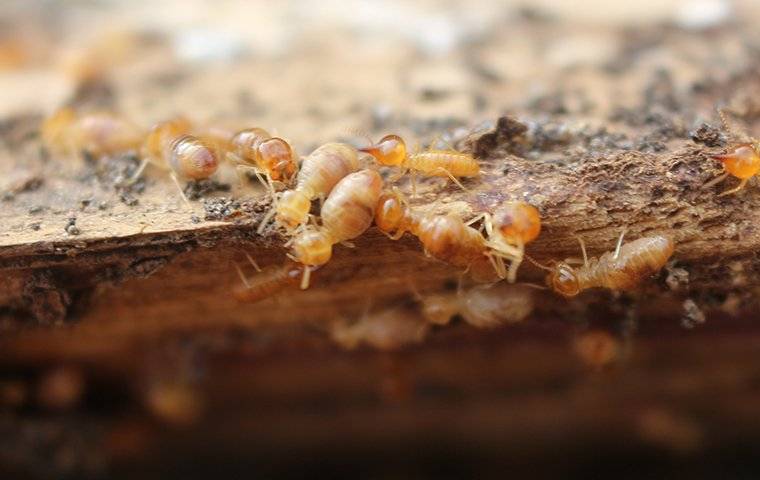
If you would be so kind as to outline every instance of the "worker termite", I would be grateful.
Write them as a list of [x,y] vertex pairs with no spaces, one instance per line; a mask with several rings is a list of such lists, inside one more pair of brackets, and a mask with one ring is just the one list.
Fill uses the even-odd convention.
[[[465,224],[459,217],[452,215],[421,215],[411,210],[400,191],[394,190],[382,194],[375,210],[375,223],[381,231],[394,240],[400,239],[406,231],[418,237],[424,248],[426,254],[457,267],[467,268],[479,272],[483,271],[483,265],[490,262],[498,273],[497,266],[488,243],[480,231]],[[500,256],[509,257],[509,252],[501,252]],[[492,248],[499,248],[497,244]]]
[[373,170],[365,169],[347,175],[336,184],[323,204],[320,215],[323,224],[319,227],[305,226],[292,240],[292,259],[305,266],[301,286],[302,290],[308,288],[310,271],[314,267],[323,265],[329,261],[332,255],[333,245],[356,238],[366,231],[372,223],[376,206],[382,190],[383,182],[379,174]]
[[510,324],[522,322],[533,310],[534,306],[533,291],[527,286],[496,283],[488,285],[480,285],[465,290],[460,287],[454,292],[424,296],[416,296],[421,303],[423,316],[431,323],[441,325],[448,324],[452,317],[456,315],[461,315],[467,323],[478,328],[493,328],[503,324]]
[[145,167],[149,163],[169,171],[172,179],[179,190],[184,201],[189,204],[178,179],[200,180],[208,178],[215,173],[219,165],[219,159],[216,145],[188,133],[192,127],[190,122],[183,118],[175,118],[155,125],[147,136],[142,147],[143,162],[133,176],[133,180],[139,177]]
[[[321,146],[304,158],[301,167],[296,176],[296,183],[293,189],[283,192],[275,202],[275,206],[271,213],[276,215],[276,220],[278,224],[292,230],[306,223],[311,205],[312,200],[319,197],[326,197],[343,178],[357,170],[359,166],[358,155],[356,149],[349,145],[340,143],[329,143]],[[269,215],[259,225],[259,232],[263,231],[268,221]]]
[[233,150],[229,155],[238,164],[238,168],[249,168],[264,173],[273,181],[289,184],[298,170],[298,157],[292,146],[282,138],[271,136],[266,130],[259,128],[250,128],[237,132],[231,139]]
[[723,126],[731,135],[736,143],[728,153],[716,155],[712,155],[713,158],[722,162],[724,167],[725,172],[704,185],[703,188],[709,188],[723,181],[730,175],[739,178],[740,182],[738,186],[720,193],[719,197],[736,193],[743,189],[746,185],[749,179],[760,172],[760,142],[744,133],[737,134],[729,123],[724,110],[720,109],[719,113]]
[[140,128],[128,120],[112,113],[104,112],[98,112],[80,113],[69,107],[65,107],[58,110],[44,121],[41,128],[41,136],[46,146],[55,153],[70,155],[84,151],[97,157],[137,149],[142,141],[144,134]]
[[332,322],[329,326],[329,333],[332,340],[343,348],[351,350],[356,348],[363,343],[379,350],[394,350],[412,344],[421,342],[425,338],[430,326],[412,310],[401,308],[391,308],[377,313],[366,312],[359,320],[352,323],[342,320]]
[[401,175],[408,171],[412,172],[412,184],[415,189],[414,174],[418,172],[424,175],[433,176],[443,176],[448,177],[459,186],[465,189],[456,177],[474,177],[480,175],[480,166],[471,154],[459,152],[455,150],[441,150],[432,148],[422,151],[409,154],[404,140],[398,135],[387,135],[377,143],[358,150],[370,154],[380,165],[402,168]]
[[258,275],[252,278],[247,278],[237,266],[238,273],[242,281],[242,285],[236,286],[233,290],[233,295],[239,302],[248,303],[254,303],[271,297],[283,290],[289,287],[294,287],[298,285],[304,272],[304,265],[289,262],[271,271],[261,272],[255,262],[252,262],[259,272]]
[[[488,243],[499,260],[500,278],[506,277],[510,283],[515,283],[517,271],[524,257],[525,245],[536,239],[541,232],[541,222],[540,215],[537,209],[531,205],[524,202],[509,202],[501,206],[491,215],[485,214],[484,224],[489,238]],[[503,258],[511,260],[509,271],[504,271]]]
[[566,297],[572,297],[587,289],[598,287],[614,290],[630,290],[635,288],[643,278],[653,275],[664,267],[674,251],[674,243],[671,238],[660,235],[644,237],[623,245],[624,231],[619,238],[615,251],[605,253],[597,259],[588,258],[583,241],[579,238],[583,255],[583,265],[578,268],[572,267],[568,261],[555,263],[551,268],[537,264],[536,265],[549,271],[546,280],[548,286],[557,293]]

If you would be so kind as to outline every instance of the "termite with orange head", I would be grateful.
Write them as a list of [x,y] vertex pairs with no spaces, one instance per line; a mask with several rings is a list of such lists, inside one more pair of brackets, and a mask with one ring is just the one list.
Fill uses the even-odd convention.
[[535,264],[549,271],[546,280],[548,286],[557,293],[566,297],[574,297],[584,290],[597,287],[620,291],[635,289],[642,280],[660,271],[665,265],[673,253],[675,246],[671,238],[661,235],[640,238],[624,245],[622,232],[614,252],[607,252],[598,258],[588,258],[583,241],[579,238],[583,256],[583,265],[576,267],[571,266],[569,261],[555,263],[550,267]]
[[[485,273],[483,267],[489,262],[498,273],[498,265],[486,240],[478,230],[469,226],[458,217],[453,215],[422,215],[413,211],[401,193],[395,189],[383,193],[378,202],[375,211],[375,222],[379,229],[393,240],[399,239],[406,231],[418,237],[423,246],[426,254],[457,267],[467,268],[482,275]],[[508,256],[508,252],[501,252],[501,256]]]
[[349,145],[340,143],[329,143],[321,146],[303,159],[300,169],[297,173],[294,188],[283,192],[278,198],[274,199],[274,207],[270,212],[261,222],[258,229],[259,233],[263,232],[272,214],[279,225],[291,231],[306,223],[308,219],[312,201],[316,198],[326,198],[338,183],[345,177],[359,168],[358,154],[355,148]]
[[[497,257],[501,278],[506,277],[510,283],[515,283],[517,271],[524,257],[525,245],[536,239],[541,232],[541,221],[538,209],[527,203],[518,200],[517,202],[508,202],[497,208],[493,215],[484,214],[484,223],[489,239],[488,243]],[[511,261],[509,270],[505,271],[503,262],[505,258]]]
[[493,284],[480,285],[467,289],[458,288],[456,292],[451,292],[426,296],[416,295],[422,306],[422,314],[430,323],[442,325],[448,324],[452,317],[456,315],[461,315],[467,323],[478,328],[492,328],[505,324],[519,323],[532,313],[534,306],[533,290],[529,286],[507,284],[501,282]]
[[193,129],[190,120],[179,117],[155,124],[143,142],[141,153],[144,160],[132,178],[136,180],[149,163],[169,171],[172,179],[176,185],[184,201],[189,204],[178,180],[200,180],[208,178],[217,171],[219,164],[219,159],[216,145],[189,133]]
[[337,183],[323,204],[321,211],[322,226],[318,227],[307,226],[295,235],[291,242],[292,248],[291,259],[305,266],[301,289],[308,288],[310,272],[312,268],[326,264],[332,257],[333,245],[356,238],[366,231],[373,222],[374,210],[381,193],[383,182],[379,174],[375,170],[365,169],[347,175]]
[[69,107],[65,107],[58,110],[44,121],[41,127],[42,140],[48,149],[57,154],[72,155],[82,152],[86,152],[96,157],[134,150],[138,148],[144,136],[144,132],[132,122],[118,115],[108,112],[98,112],[80,113]]
[[708,188],[721,182],[726,179],[729,175],[739,178],[740,182],[737,187],[727,190],[717,196],[724,196],[738,192],[744,188],[750,178],[756,175],[760,172],[760,142],[744,133],[737,134],[728,121],[725,110],[720,109],[719,114],[724,127],[730,133],[735,143],[729,152],[711,157],[722,162],[725,172],[704,185],[703,188]]
[[[463,189],[465,189],[456,177],[477,177],[480,173],[480,167],[477,161],[471,154],[456,151],[452,149],[442,150],[431,148],[424,151],[409,153],[404,140],[399,135],[387,135],[377,143],[359,150],[369,154],[381,165],[400,168],[403,174],[408,171],[425,175],[447,177]],[[415,187],[413,176],[413,188]]]
[[242,169],[252,169],[265,174],[273,181],[289,184],[294,177],[298,170],[298,157],[296,151],[288,142],[281,138],[271,136],[266,130],[259,128],[249,128],[238,132],[232,137],[231,142],[233,149],[228,155],[238,164],[238,172]]

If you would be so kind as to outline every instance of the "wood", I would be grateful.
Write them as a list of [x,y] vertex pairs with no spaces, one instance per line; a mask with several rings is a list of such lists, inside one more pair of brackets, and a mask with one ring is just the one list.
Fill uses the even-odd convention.
[[[316,39],[307,36],[276,55],[257,52],[228,63],[189,63],[173,56],[171,30],[136,42],[134,56],[109,66],[105,74],[78,84],[58,71],[37,72],[50,58],[14,72],[0,94],[0,408],[0,473],[38,477],[114,474],[126,478],[166,477],[195,468],[221,475],[253,471],[298,476],[320,467],[328,472],[420,476],[515,472],[554,477],[618,462],[651,471],[709,476],[729,457],[750,470],[757,462],[757,293],[760,287],[760,191],[756,181],[736,196],[717,197],[737,179],[703,190],[702,185],[721,174],[720,164],[709,157],[730,146],[730,134],[721,128],[715,107],[727,104],[738,129],[757,127],[757,57],[751,39],[754,14],[736,3],[745,24],[719,24],[707,33],[660,25],[671,17],[629,27],[548,20],[535,12],[523,12],[488,29],[479,42],[459,44],[440,56],[409,47],[402,35],[392,47],[366,46],[327,23]],[[117,187],[140,163],[132,154],[100,159],[51,157],[42,151],[37,129],[45,113],[62,104],[118,110],[144,126],[182,111],[200,124],[229,129],[258,125],[289,139],[303,155],[326,141],[367,142],[348,130],[365,129],[373,140],[392,132],[423,146],[436,137],[478,157],[483,175],[462,181],[467,191],[441,179],[418,179],[419,195],[411,204],[420,212],[474,217],[510,200],[525,200],[541,210],[542,234],[526,251],[539,262],[581,256],[576,236],[581,236],[594,257],[613,249],[622,228],[630,241],[649,234],[670,234],[677,243],[672,262],[635,292],[624,294],[595,290],[570,300],[536,288],[534,312],[525,323],[480,331],[458,320],[431,328],[423,342],[388,352],[364,346],[348,352],[330,339],[334,324],[393,310],[420,320],[418,296],[455,292],[461,272],[425,256],[415,237],[392,241],[372,227],[352,247],[336,246],[333,260],[314,274],[310,290],[289,289],[258,304],[238,304],[231,290],[240,283],[235,264],[253,278],[248,253],[267,271],[285,263],[287,235],[273,228],[255,233],[271,204],[257,183],[239,185],[233,165],[225,165],[215,180],[186,187],[193,207],[186,208],[169,177],[149,167],[142,182],[127,190]],[[18,109],[15,96],[41,76],[50,88]],[[44,19],[14,11],[29,29],[55,44]],[[519,281],[542,285],[544,272],[524,261]],[[257,16],[262,25],[279,20],[274,6]],[[114,4],[117,15],[132,8]]]

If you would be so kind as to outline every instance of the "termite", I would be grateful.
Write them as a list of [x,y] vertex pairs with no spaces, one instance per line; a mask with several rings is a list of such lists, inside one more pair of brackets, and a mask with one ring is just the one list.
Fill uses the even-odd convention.
[[433,324],[443,325],[448,324],[452,317],[456,315],[461,315],[467,323],[478,328],[492,328],[505,324],[519,323],[532,313],[534,306],[533,291],[527,286],[499,283],[476,286],[465,290],[459,287],[456,292],[441,294],[436,294],[424,297],[418,296],[422,306],[422,312],[427,321]]
[[192,126],[188,120],[180,117],[156,124],[150,131],[143,144],[142,151],[143,162],[134,174],[133,179],[138,178],[147,164],[150,163],[170,172],[170,176],[179,190],[184,201],[189,204],[178,179],[199,180],[208,178],[215,173],[219,165],[219,158],[217,152],[217,146],[205,140],[190,134]]
[[[284,191],[276,201],[272,214],[276,214],[276,220],[279,225],[291,230],[305,224],[308,218],[312,200],[316,198],[325,198],[342,179],[359,168],[358,154],[355,148],[349,145],[340,143],[329,143],[321,146],[304,158],[296,177],[294,189]],[[269,215],[259,225],[259,234],[267,224]]]
[[252,263],[259,273],[254,278],[246,278],[240,268],[236,266],[239,275],[242,281],[242,285],[236,286],[233,290],[233,295],[239,302],[246,303],[254,303],[272,297],[284,289],[297,286],[304,272],[304,266],[300,264],[289,262],[273,270],[262,273],[254,261]]
[[621,348],[620,342],[613,337],[610,333],[600,330],[591,330],[580,334],[573,340],[573,349],[583,363],[588,366],[596,370],[599,370],[611,363],[619,357]]
[[429,329],[429,324],[422,319],[412,310],[401,308],[392,308],[376,313],[367,312],[357,321],[350,323],[344,320],[332,322],[329,327],[330,336],[333,341],[345,349],[354,349],[363,343],[379,350],[394,350],[412,344],[421,342],[425,337]]
[[736,143],[728,153],[716,155],[712,155],[711,157],[722,162],[725,172],[719,176],[704,185],[703,188],[709,188],[723,181],[730,175],[739,178],[740,182],[738,186],[720,193],[719,197],[736,193],[742,190],[746,185],[749,179],[760,172],[760,142],[744,133],[736,133],[736,130],[729,123],[724,110],[720,108],[719,113],[722,123],[724,127],[731,135]]
[[332,255],[333,245],[356,238],[366,231],[372,223],[376,206],[382,190],[383,180],[375,170],[365,169],[347,175],[337,183],[323,204],[320,215],[322,223],[320,227],[305,226],[292,240],[292,259],[305,266],[301,286],[302,290],[308,288],[310,271],[314,267],[323,265],[329,261]]
[[141,129],[131,122],[113,113],[103,112],[77,113],[73,108],[65,107],[57,111],[43,122],[41,129],[41,134],[43,141],[48,148],[57,153],[70,155],[78,152],[85,151],[97,157],[137,149],[141,142],[144,135]]
[[448,177],[461,188],[466,189],[456,177],[474,177],[480,175],[480,167],[477,161],[471,154],[456,151],[452,149],[444,150],[430,148],[424,151],[408,154],[405,142],[400,136],[391,134],[382,138],[378,143],[359,149],[362,152],[370,154],[381,165],[401,168],[400,176],[411,170],[413,188],[415,188],[414,174],[418,172],[424,175]]
[[570,265],[569,261],[559,262],[551,267],[536,265],[549,271],[546,280],[548,286],[557,293],[566,297],[574,297],[584,290],[597,287],[620,291],[635,289],[641,280],[652,275],[662,269],[674,252],[674,241],[666,236],[659,235],[641,238],[623,245],[624,230],[620,236],[614,252],[607,252],[598,258],[588,258],[583,240],[579,237],[583,258],[583,265],[577,268]]
[[289,184],[298,170],[298,157],[294,149],[288,142],[281,138],[271,136],[266,130],[259,128],[249,128],[238,132],[232,137],[231,142],[233,149],[229,156],[238,164],[238,169],[245,168],[253,169],[264,173],[273,181]]
[[[467,225],[461,218],[453,215],[421,215],[412,210],[401,193],[396,189],[382,193],[375,210],[375,223],[379,229],[393,240],[398,240],[404,233],[409,232],[417,237],[423,245],[426,254],[457,267],[470,269],[476,266],[475,271],[482,271],[483,264],[490,262],[498,273],[498,268],[490,247],[480,231]],[[500,255],[508,257],[510,252],[501,252]]]
[[[541,221],[538,209],[527,203],[518,200],[517,202],[508,202],[497,208],[493,215],[485,214],[484,224],[489,238],[489,244],[499,259],[500,277],[506,277],[509,283],[515,283],[518,269],[524,257],[525,245],[536,239],[541,232]],[[504,257],[511,260],[509,271],[504,271],[503,261]]]

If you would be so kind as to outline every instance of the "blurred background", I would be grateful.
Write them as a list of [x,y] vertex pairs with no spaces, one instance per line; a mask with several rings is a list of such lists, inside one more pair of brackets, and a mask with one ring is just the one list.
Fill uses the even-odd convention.
[[[393,353],[365,347],[346,353],[300,317],[271,329],[230,310],[207,312],[189,301],[184,307],[204,318],[163,318],[149,306],[130,317],[98,289],[92,312],[77,327],[22,324],[3,318],[0,363],[0,472],[7,478],[150,478],[255,475],[299,478],[316,474],[372,478],[485,477],[583,478],[600,473],[624,478],[742,476],[755,472],[760,434],[760,373],[745,361],[760,352],[751,318],[727,318],[740,301],[733,297],[703,299],[719,312],[710,322],[693,300],[668,320],[632,319],[624,303],[531,318],[523,324],[482,332],[457,322],[452,329],[432,331],[426,342]],[[454,141],[474,131],[490,128],[501,114],[519,117],[544,143],[525,156],[550,163],[567,155],[629,150],[658,153],[684,144],[702,123],[717,125],[715,106],[727,105],[752,128],[759,117],[760,8],[754,0],[520,1],[296,1],[0,0],[0,170],[3,187],[30,169],[43,168],[56,197],[44,207],[62,216],[82,203],[81,192],[70,189],[81,168],[41,162],[35,137],[40,121],[61,106],[119,112],[144,127],[180,113],[202,124],[234,128],[259,125],[292,141],[304,153],[324,142],[396,133],[423,144],[438,136]],[[0,247],[70,239],[62,229],[33,228],[43,194],[33,192],[0,210]],[[91,217],[119,216],[129,208],[108,188],[88,193],[88,205],[115,204]],[[173,287],[169,273],[153,278],[154,296],[126,299],[139,309]],[[162,221],[167,211],[145,209],[146,226]],[[145,226],[124,225],[122,235],[143,233]],[[83,239],[92,231],[80,214]],[[228,285],[207,287],[216,296]]]

